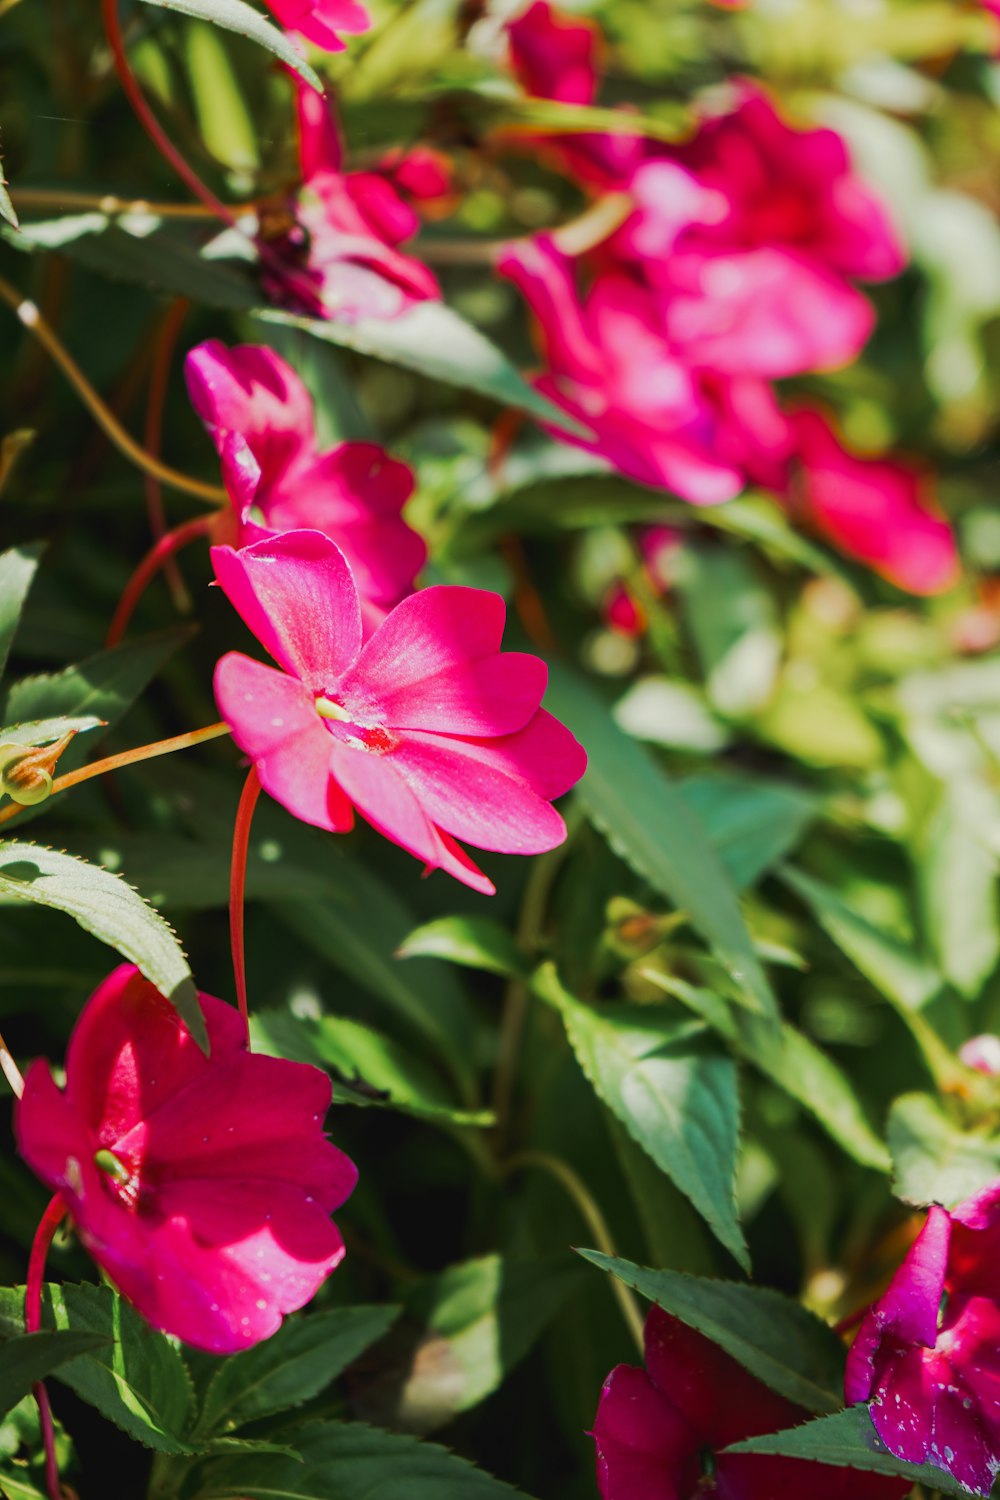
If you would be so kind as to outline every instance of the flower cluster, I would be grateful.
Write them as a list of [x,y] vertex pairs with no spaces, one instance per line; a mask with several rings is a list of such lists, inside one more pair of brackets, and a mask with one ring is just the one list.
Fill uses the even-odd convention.
[[[723,110],[703,113],[691,140],[670,148],[628,132],[576,135],[542,143],[558,166],[591,191],[623,194],[628,206],[624,222],[595,248],[571,259],[548,235],[508,245],[498,267],[522,292],[538,324],[547,368],[537,381],[539,388],[594,435],[569,438],[645,485],[668,489],[696,505],[716,505],[753,483],[771,490],[794,515],[899,586],[923,594],[949,587],[958,573],[954,539],[920,475],[899,459],[871,459],[851,452],[819,410],[778,404],[772,381],[844,366],[859,354],[873,328],[874,310],[858,285],[896,277],[906,263],[905,250],[885,205],[853,170],[843,140],[831,129],[800,129],[785,121],[759,85],[737,81]],[[537,0],[508,27],[512,69],[530,94],[585,105],[597,97],[599,38],[590,24],[563,19],[543,0]]]

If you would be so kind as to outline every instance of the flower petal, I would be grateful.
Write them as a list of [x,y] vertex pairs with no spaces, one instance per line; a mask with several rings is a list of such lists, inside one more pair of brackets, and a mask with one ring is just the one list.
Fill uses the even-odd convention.
[[612,1371],[603,1388],[593,1429],[596,1450],[598,1483],[602,1500],[686,1500],[696,1490],[701,1471],[697,1439],[680,1414],[658,1390],[644,1370],[621,1364]]

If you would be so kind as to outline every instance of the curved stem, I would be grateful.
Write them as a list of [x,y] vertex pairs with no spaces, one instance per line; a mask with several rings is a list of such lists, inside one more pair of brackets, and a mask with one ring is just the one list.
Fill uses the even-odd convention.
[[165,533],[144,556],[129,579],[117,605],[105,639],[105,646],[109,648],[118,644],[124,635],[137,605],[150,582],[176,553],[191,542],[209,534],[214,523],[214,516],[200,516]]
[[[545,1151],[527,1150],[516,1154],[500,1166],[500,1173],[504,1176],[523,1168],[534,1167],[547,1172],[560,1183],[579,1211],[595,1241],[597,1248],[610,1257],[617,1258],[617,1251],[606,1221],[598,1205],[581,1178],[565,1161]],[[641,1354],[643,1350],[643,1318],[637,1301],[631,1290],[616,1278],[612,1278],[611,1288],[618,1302],[625,1321]]]
[[[164,410],[171,365],[183,323],[190,308],[189,300],[180,296],[170,304],[161,326],[154,353],[147,398],[144,444],[147,451],[157,460],[161,457]],[[153,540],[158,543],[166,534],[167,526],[160,483],[155,476],[146,474],[145,479],[146,508]],[[181,614],[191,613],[192,601],[174,556],[170,554],[164,561],[164,575],[176,608]]]
[[0,276],[0,299],[10,307],[25,328],[32,332],[60,369],[107,436],[125,457],[142,471],[154,475],[170,488],[189,494],[214,505],[228,500],[227,492],[220,486],[212,485],[189,477],[158,461],[133,440],[93,387],[33,302],[22,297],[18,290]]
[[[100,775],[136,763],[197,745],[231,733],[228,723],[221,722],[174,737],[138,747],[106,758],[59,777],[53,781],[50,796]],[[10,820],[23,810],[20,804],[13,803],[0,810],[0,824]]]
[[[37,1332],[41,1326],[41,1297],[47,1255],[55,1232],[66,1213],[66,1205],[58,1192],[50,1201],[37,1228],[31,1248],[28,1267],[25,1306],[25,1326],[27,1334]],[[38,1408],[44,1448],[46,1485],[50,1500],[63,1500],[55,1449],[54,1425],[47,1391],[43,1382],[37,1382],[32,1389]]]
[[246,981],[244,931],[246,868],[250,833],[253,815],[261,789],[255,765],[252,764],[242,791],[235,820],[231,861],[229,906],[231,949],[237,1001],[246,1032],[248,1048],[250,1043],[249,1018]]

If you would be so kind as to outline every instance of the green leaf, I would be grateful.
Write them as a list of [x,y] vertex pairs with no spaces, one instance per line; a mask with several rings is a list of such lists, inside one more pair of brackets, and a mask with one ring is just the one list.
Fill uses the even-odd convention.
[[210,153],[231,171],[239,173],[256,172],[260,165],[254,126],[226,45],[218,31],[209,25],[198,22],[186,29],[186,64],[201,138]]
[[699,658],[708,698],[719,712],[730,717],[746,716],[763,707],[773,690],[783,647],[771,594],[760,584],[744,552],[728,547],[707,547],[688,543],[679,551],[677,580],[685,620]]
[[495,1122],[491,1111],[465,1110],[451,1098],[436,1073],[397,1042],[368,1027],[344,1017],[295,1015],[283,1010],[271,1010],[252,1017],[251,1028],[256,1050],[325,1068],[332,1073],[340,1086],[334,1089],[337,1102],[392,1108],[428,1121],[460,1125],[489,1126]]
[[120,877],[69,854],[20,840],[0,840],[0,903],[25,901],[67,913],[85,930],[123,955],[173,1004],[202,1049],[208,1051],[208,1037],[191,972],[177,939],[167,922]]
[[[42,1318],[48,1327],[99,1337],[109,1348],[69,1360],[57,1370],[57,1377],[137,1441],[162,1453],[182,1454],[194,1451],[184,1438],[193,1398],[193,1388],[182,1356],[166,1337],[155,1331],[112,1289],[102,1285],[45,1285]],[[0,1334],[19,1334],[23,1328],[24,1288],[0,1288]]]
[[0,1346],[0,1417],[31,1392],[33,1385],[68,1361],[108,1343],[109,1339],[101,1335],[78,1331],[40,1332],[13,1336]]
[[0,745],[22,745],[26,747],[44,746],[72,731],[78,733],[104,726],[104,721],[95,715],[71,717],[62,716],[19,723],[0,727]]
[[819,808],[815,797],[793,786],[756,777],[705,774],[687,777],[678,783],[677,790],[699,820],[739,890],[748,889],[797,845]]
[[789,1430],[750,1439],[732,1445],[726,1452],[749,1452],[799,1458],[818,1463],[889,1475],[897,1475],[925,1485],[928,1492],[967,1498],[970,1492],[947,1474],[933,1465],[913,1465],[893,1456],[878,1437],[866,1407],[858,1406],[823,1417]]
[[0,215],[15,231],[18,227],[18,218],[7,189],[8,185],[3,169],[2,161],[0,161]]
[[532,981],[536,994],[560,1010],[574,1054],[598,1094],[634,1138],[686,1196],[742,1267],[749,1269],[748,1252],[738,1220],[734,1196],[739,1137],[739,1099],[735,1064],[712,1044],[704,1027],[674,1020],[655,1006],[633,1006],[618,1002],[596,1010],[577,1001],[561,986],[553,966],[544,966]]
[[848,1078],[832,1059],[789,1023],[783,1021],[778,1030],[744,1010],[735,1010],[710,990],[697,988],[651,967],[642,970],[643,977],[688,1004],[723,1036],[743,1058],[761,1071],[810,1112],[847,1153],[863,1165],[888,1173],[892,1167],[889,1152],[872,1128]]
[[546,702],[548,709],[567,723],[588,751],[588,769],[576,791],[592,821],[603,831],[613,849],[645,879],[687,913],[753,1007],[772,1016],[776,1014],[774,998],[753,947],[731,879],[701,824],[653,757],[618,728],[602,700],[582,677],[561,666],[552,666]]
[[890,1110],[887,1132],[894,1170],[894,1192],[904,1201],[920,1206],[936,1203],[952,1208],[996,1179],[1000,1173],[1000,1136],[963,1132],[949,1120],[936,1100],[928,1094],[912,1093],[896,1099]]
[[562,431],[588,437],[588,431],[543,396],[534,391],[500,349],[471,324],[442,302],[425,301],[390,319],[360,318],[351,322],[303,317],[275,308],[256,308],[253,315],[262,321],[303,329],[317,338],[408,369],[420,375],[487,396],[505,407],[514,407]]
[[5,669],[10,650],[26,598],[38,566],[43,549],[43,544],[36,543],[17,547],[0,554],[0,677]]
[[440,918],[417,927],[405,938],[397,950],[396,958],[434,957],[457,964],[507,977],[524,973],[526,968],[524,959],[510,933],[496,921],[483,917],[456,917]]
[[792,1402],[812,1412],[837,1411],[842,1405],[845,1349],[831,1328],[797,1303],[772,1290],[723,1281],[703,1279],[677,1272],[646,1269],[592,1250],[582,1250],[585,1259],[613,1275],[721,1347],[760,1380]]
[[[981,802],[976,789],[960,778],[944,784],[932,813],[921,813],[917,867],[922,914],[930,946],[944,976],[967,998],[975,999],[1000,958],[1000,927],[998,923],[996,890],[997,860],[983,827]],[[989,796],[987,817],[992,813],[996,798]]]
[[202,1434],[228,1431],[265,1416],[300,1405],[324,1389],[367,1348],[383,1336],[400,1313],[398,1307],[355,1305],[288,1319],[277,1334],[252,1349],[224,1360],[209,1384],[195,1432]]
[[328,1423],[311,1424],[296,1431],[295,1444],[303,1462],[265,1456],[218,1460],[204,1466],[194,1500],[332,1500],[380,1500],[405,1495],[405,1500],[515,1500],[521,1493],[438,1445],[356,1423]]
[[146,4],[209,22],[245,37],[268,50],[319,92],[323,92],[323,85],[317,74],[305,61],[298,49],[286,34],[267,20],[244,0],[143,0]]
[[491,1255],[456,1265],[419,1285],[407,1298],[407,1312],[425,1329],[417,1344],[403,1347],[397,1368],[378,1372],[369,1388],[361,1387],[358,1396],[362,1410],[399,1429],[428,1433],[479,1403],[495,1390],[532,1347],[544,1329],[578,1287],[580,1278],[564,1256],[538,1261],[522,1261]]

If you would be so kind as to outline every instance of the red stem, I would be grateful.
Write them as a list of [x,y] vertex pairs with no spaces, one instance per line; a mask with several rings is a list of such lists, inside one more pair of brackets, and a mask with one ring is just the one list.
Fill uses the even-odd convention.
[[139,563],[123,590],[107,633],[105,645],[111,647],[119,643],[128,627],[135,609],[145,590],[157,573],[178,551],[191,542],[210,533],[216,519],[214,515],[196,517],[162,536]]
[[839,1336],[850,1331],[862,1321],[871,1304],[866,1304],[844,1317],[833,1326],[833,1332]]
[[[162,323],[154,354],[148,391],[144,443],[147,450],[159,459],[162,449],[163,417],[171,365],[182,326],[191,305],[186,298],[177,298],[171,304]],[[154,475],[146,474],[145,481],[147,513],[154,543],[166,536],[167,528],[160,482]],[[172,555],[164,562],[164,576],[179,613],[190,613],[192,602],[175,559]]]
[[[50,1201],[36,1230],[29,1257],[25,1305],[25,1326],[27,1334],[37,1332],[41,1326],[41,1298],[47,1255],[55,1232],[66,1213],[66,1205],[58,1192]],[[37,1382],[32,1389],[38,1407],[45,1454],[45,1469],[46,1485],[50,1500],[63,1500],[56,1456],[54,1427],[50,1403],[44,1382]]]
[[252,819],[261,788],[255,764],[249,772],[241,794],[235,821],[232,850],[229,905],[231,946],[237,1001],[246,1031],[248,1047],[250,1039],[245,964],[244,933],[244,904],[248,847]]

